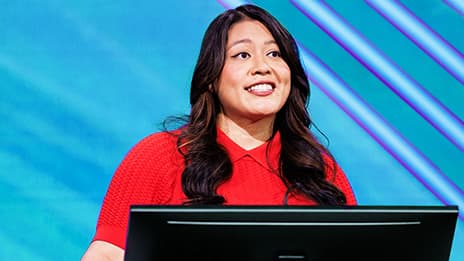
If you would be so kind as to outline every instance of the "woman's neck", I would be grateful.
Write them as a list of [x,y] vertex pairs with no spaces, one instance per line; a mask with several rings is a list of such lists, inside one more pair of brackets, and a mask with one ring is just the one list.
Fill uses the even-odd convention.
[[221,113],[218,116],[217,123],[219,127],[228,137],[241,147],[246,150],[250,150],[259,146],[266,142],[272,135],[274,118],[267,118],[256,121],[244,120],[237,121],[232,119]]

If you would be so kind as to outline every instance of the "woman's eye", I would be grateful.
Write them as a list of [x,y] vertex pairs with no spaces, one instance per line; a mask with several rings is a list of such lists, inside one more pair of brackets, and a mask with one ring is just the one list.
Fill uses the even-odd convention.
[[236,57],[241,59],[245,59],[250,57],[251,56],[247,53],[245,52],[241,52],[237,54],[232,57]]
[[279,51],[272,51],[268,53],[269,56],[274,57],[281,57],[281,55]]

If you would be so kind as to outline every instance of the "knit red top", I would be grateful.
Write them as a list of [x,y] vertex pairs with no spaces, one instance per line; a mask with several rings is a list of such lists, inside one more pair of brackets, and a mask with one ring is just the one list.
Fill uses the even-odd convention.
[[[166,133],[162,132],[150,135],[138,143],[127,155],[121,163],[114,175],[104,199],[96,229],[96,233],[93,240],[102,240],[113,244],[123,249],[125,248],[126,235],[130,205],[135,204],[166,204],[175,205],[182,204],[186,199],[181,187],[181,177],[184,167],[184,161],[176,146],[176,137]],[[218,193],[224,197],[227,205],[282,205],[287,188],[280,178],[276,175],[273,169],[277,169],[281,147],[279,132],[269,143],[268,159],[266,155],[267,143],[248,151],[236,144],[218,128],[217,142],[224,146],[233,164],[233,170],[232,177],[218,188]],[[334,177],[331,175],[327,178],[345,194],[348,205],[356,205],[356,200],[350,185],[345,175],[337,165]],[[287,201],[287,205],[315,205],[315,202],[302,196],[290,195]],[[332,161],[326,156],[327,166],[333,166]],[[329,168],[328,173],[333,173]]]

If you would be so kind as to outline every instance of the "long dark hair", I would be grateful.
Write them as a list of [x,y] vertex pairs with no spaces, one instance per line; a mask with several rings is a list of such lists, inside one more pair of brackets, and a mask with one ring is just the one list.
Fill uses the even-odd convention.
[[[317,140],[311,133],[309,128],[312,123],[306,108],[307,103],[310,93],[309,83],[299,58],[299,52],[295,41],[288,31],[271,15],[263,9],[253,5],[245,5],[226,11],[214,19],[209,26],[204,36],[197,63],[192,77],[190,95],[191,112],[188,118],[188,123],[182,128],[178,138],[177,145],[185,160],[185,169],[182,175],[182,184],[183,190],[188,199],[187,204],[225,204],[225,199],[216,192],[219,185],[228,180],[232,174],[232,164],[224,148],[216,142],[217,133],[216,128],[216,121],[221,105],[213,87],[215,82],[220,76],[225,60],[225,50],[229,30],[232,25],[244,19],[251,19],[259,21],[269,30],[279,47],[282,57],[289,67],[291,72],[291,89],[288,99],[282,109],[277,113],[273,128],[274,134],[280,130],[282,146],[278,174],[289,189],[283,201],[284,204],[290,194],[301,194],[323,205],[342,205],[346,203],[345,195],[327,179],[333,179],[336,172],[334,160],[330,153]],[[332,157],[333,166],[328,166],[324,157]]]

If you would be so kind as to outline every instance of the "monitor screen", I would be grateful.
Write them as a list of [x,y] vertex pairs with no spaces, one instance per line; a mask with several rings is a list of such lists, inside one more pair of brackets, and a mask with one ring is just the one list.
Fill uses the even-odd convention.
[[209,207],[165,206],[131,206],[125,256],[125,260],[207,260],[224,261],[251,260],[255,261],[286,260],[399,260],[443,261],[448,260],[450,253],[458,211],[456,206],[436,206],[424,207],[410,206],[388,207],[364,206],[342,207],[298,207],[282,206],[278,207],[234,206]]

